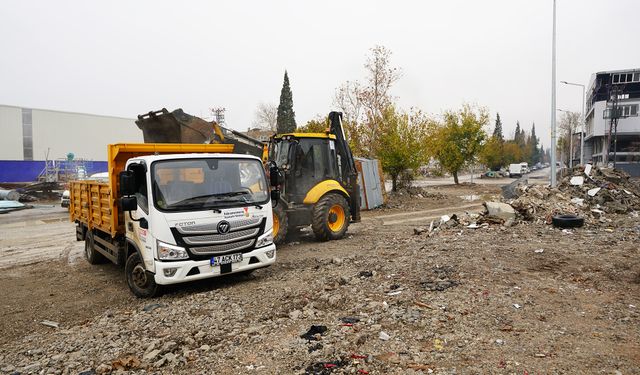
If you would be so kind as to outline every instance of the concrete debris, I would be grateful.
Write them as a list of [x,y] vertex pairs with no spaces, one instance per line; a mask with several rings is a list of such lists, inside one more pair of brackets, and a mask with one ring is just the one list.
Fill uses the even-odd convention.
[[573,214],[585,218],[585,223],[595,225],[602,223],[602,215],[607,214],[626,214],[640,209],[640,184],[630,179],[628,174],[622,171],[595,167],[587,168],[591,178],[586,179],[582,176],[586,170],[582,167],[576,167],[573,171],[573,175],[563,178],[556,188],[538,185],[519,185],[518,190],[518,198],[506,201],[515,209],[519,218],[528,221],[544,222],[550,225],[552,216],[563,214]]
[[59,323],[54,321],[46,320],[42,320],[44,321],[39,322],[43,325],[53,328],[59,328]]
[[570,184],[573,186],[579,186],[584,184],[584,177],[582,176],[572,176],[570,180]]
[[487,216],[488,216],[505,220],[514,219],[516,218],[516,213],[514,209],[511,205],[505,203],[497,202],[488,202],[490,201],[484,203],[487,210]]

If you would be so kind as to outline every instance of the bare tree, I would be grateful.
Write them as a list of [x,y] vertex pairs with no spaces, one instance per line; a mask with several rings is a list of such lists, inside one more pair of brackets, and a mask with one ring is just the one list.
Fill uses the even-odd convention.
[[559,127],[562,132],[558,140],[558,148],[564,156],[562,162],[569,166],[569,161],[576,147],[575,143],[572,146],[572,137],[576,130],[580,126],[581,114],[577,112],[564,112],[560,120]]
[[400,70],[392,66],[390,61],[391,51],[383,46],[376,46],[371,49],[364,66],[366,73],[366,80],[364,85],[357,81],[348,81],[337,88],[334,98],[334,103],[344,112],[346,123],[345,128],[349,131],[352,145],[360,155],[370,157],[376,155],[380,137],[383,114],[389,106],[395,102],[390,93],[391,86],[397,82],[401,75]]
[[253,126],[258,128],[267,130],[276,131],[277,117],[277,111],[278,107],[274,104],[270,103],[260,103],[255,111],[255,117],[253,122]]

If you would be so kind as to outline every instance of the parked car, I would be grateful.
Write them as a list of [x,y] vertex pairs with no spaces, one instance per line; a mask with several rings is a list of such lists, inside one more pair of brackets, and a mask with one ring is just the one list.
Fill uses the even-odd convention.
[[62,193],[60,205],[64,208],[68,208],[69,206],[70,198],[70,194],[69,190],[66,190]]

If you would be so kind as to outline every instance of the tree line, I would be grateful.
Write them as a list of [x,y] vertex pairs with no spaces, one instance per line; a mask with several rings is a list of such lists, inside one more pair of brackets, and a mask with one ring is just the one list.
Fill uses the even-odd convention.
[[[397,105],[397,97],[391,96],[391,88],[402,77],[402,71],[391,64],[391,51],[382,46],[374,46],[367,57],[364,65],[365,81],[346,81],[335,90],[334,104],[343,114],[343,125],[354,155],[380,160],[383,170],[391,178],[393,190],[411,181],[419,167],[431,164],[453,176],[455,184],[459,183],[459,175],[466,167],[480,163],[493,170],[497,170],[511,163],[526,161],[533,165],[542,160],[544,152],[535,131],[535,123],[528,133],[517,124],[514,139],[504,139],[501,117],[497,114],[493,131],[490,135],[486,132],[490,118],[488,109],[465,103],[460,109],[446,110],[441,116],[430,116],[415,107],[405,111]],[[295,131],[310,132],[321,132],[328,127],[327,119],[324,115],[310,120],[300,127],[296,127],[292,96],[288,75],[286,71],[278,107],[261,105],[256,113],[256,125],[261,118],[271,120],[269,127],[280,134]],[[267,109],[272,114],[265,114]]]

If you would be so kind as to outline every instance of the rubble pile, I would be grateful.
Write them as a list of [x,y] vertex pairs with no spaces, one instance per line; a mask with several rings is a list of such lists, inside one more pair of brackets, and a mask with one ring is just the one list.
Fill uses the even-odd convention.
[[585,167],[576,167],[571,175],[564,177],[555,189],[547,186],[522,184],[515,186],[514,191],[516,198],[506,200],[517,212],[522,219],[529,221],[543,221],[550,224],[552,216],[560,214],[573,214],[584,217],[588,224],[606,223],[610,221],[604,215],[609,214],[628,214],[637,215],[636,211],[640,211],[640,187],[637,181],[632,181],[627,173],[619,170],[592,167],[588,165]]

